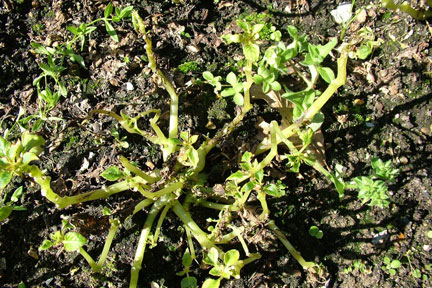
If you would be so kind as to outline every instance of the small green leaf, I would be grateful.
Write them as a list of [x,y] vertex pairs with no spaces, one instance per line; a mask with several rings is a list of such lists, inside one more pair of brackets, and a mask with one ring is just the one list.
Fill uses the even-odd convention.
[[45,140],[42,136],[36,135],[26,131],[21,135],[21,139],[24,150],[25,151],[30,151],[34,153],[37,152],[32,150],[32,149],[36,147],[40,147],[44,145],[45,144]]
[[13,175],[12,171],[5,170],[1,170],[0,173],[0,190],[2,190],[8,185],[11,180]]
[[244,152],[243,156],[242,154],[241,162],[251,162],[251,161],[253,154],[251,152],[247,151],[245,152]]
[[263,24],[255,24],[254,26],[253,24],[252,30],[252,34],[257,34],[263,29],[265,25]]
[[11,213],[13,210],[14,209],[10,206],[5,206],[0,208],[0,221],[2,221],[8,217]]
[[0,137],[0,156],[5,156],[10,147],[10,142],[9,142],[1,136]]
[[225,266],[231,266],[235,264],[239,260],[240,254],[238,250],[234,249],[227,251],[224,255],[224,260]]
[[185,268],[189,268],[191,265],[193,260],[189,251],[190,250],[186,250],[182,258],[182,263]]
[[20,197],[23,195],[23,186],[21,186],[16,189],[11,197],[11,201],[14,202],[18,202]]
[[235,74],[236,73],[230,72],[227,76],[226,78],[226,82],[232,85],[233,86],[235,86],[238,82],[237,83],[237,78]]
[[190,277],[186,277],[181,280],[181,288],[196,288],[197,286],[197,279],[194,277],[188,276]]
[[228,97],[233,95],[236,94],[236,90],[233,88],[228,88],[223,90],[222,89],[221,96],[224,97]]
[[278,185],[271,183],[273,184],[271,184],[264,186],[264,192],[268,195],[279,198],[285,195],[285,193],[284,189],[280,189],[282,188]]
[[210,81],[214,79],[214,78],[213,74],[209,71],[206,71],[202,73],[204,79],[208,81]]
[[330,84],[335,78],[335,76],[331,68],[325,67],[318,67],[318,72],[323,79],[328,83]]
[[85,65],[85,63],[83,57],[79,55],[72,53],[73,54],[69,54],[71,60],[79,64],[81,67],[86,68]]
[[243,46],[243,52],[246,59],[252,62],[257,62],[259,59],[260,52],[259,47],[258,45],[254,44],[248,44]]
[[298,32],[295,26],[290,26],[292,25],[288,26],[287,30],[289,34],[293,39],[297,39],[298,37]]
[[45,239],[41,245],[40,245],[38,249],[39,251],[43,251],[48,249],[50,248],[54,245],[53,242],[47,239]]
[[104,178],[109,181],[115,181],[123,177],[124,176],[122,171],[117,167],[116,166],[112,166],[108,168],[100,175]]
[[220,278],[217,279],[213,279],[209,278],[207,279],[206,279],[202,286],[202,288],[219,288],[220,284]]
[[204,263],[214,266],[218,264],[218,252],[216,248],[212,247],[208,252],[207,254],[203,260]]
[[224,34],[226,35],[222,35],[222,39],[226,41],[228,45],[229,44],[234,43],[239,43],[241,38],[239,34]]
[[238,93],[236,93],[233,98],[234,103],[239,106],[243,106],[244,104],[244,99],[242,94]]
[[106,7],[104,11],[104,17],[107,18],[110,16],[113,10],[113,6],[111,2],[106,6]]
[[188,141],[189,137],[189,133],[186,131],[182,131],[180,134],[180,138],[185,141]]
[[422,275],[420,270],[418,269],[416,269],[413,271],[412,272],[413,277],[418,278],[422,277],[420,276]]
[[401,262],[400,261],[395,259],[395,260],[392,261],[390,265],[392,267],[390,268],[396,269],[400,267],[401,266]]
[[121,13],[117,14],[117,10],[116,9],[116,13],[120,19],[122,19],[130,16],[132,12],[134,7],[132,6],[128,6],[124,8],[119,12]]
[[431,230],[427,232],[427,237],[431,239],[432,239],[432,230]]
[[199,155],[197,151],[193,148],[192,148],[189,150],[188,157],[193,167],[196,167],[198,165],[199,159]]
[[69,233],[65,234],[63,242],[64,247],[67,252],[73,252],[79,250],[82,246],[86,244],[87,240],[85,237],[80,234],[76,232],[67,232]]
[[263,169],[261,169],[257,171],[254,176],[258,183],[262,183],[264,174]]
[[75,35],[79,34],[79,29],[77,27],[73,26],[67,26],[66,29]]
[[34,42],[32,42],[31,45],[34,49],[36,53],[41,54],[48,55],[52,55],[48,49],[44,46],[38,43]]
[[359,59],[364,60],[371,54],[373,50],[371,49],[373,48],[368,45],[366,45],[362,44],[357,50],[356,52]]
[[119,42],[118,36],[113,26],[109,22],[105,20],[105,24],[106,30],[109,35],[115,42]]

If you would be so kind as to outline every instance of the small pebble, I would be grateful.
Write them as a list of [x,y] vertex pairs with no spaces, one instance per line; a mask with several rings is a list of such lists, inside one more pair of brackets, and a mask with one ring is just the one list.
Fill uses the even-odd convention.
[[126,90],[129,91],[133,91],[134,89],[134,87],[132,83],[128,82],[126,84]]
[[427,252],[429,252],[431,250],[431,246],[429,245],[423,245],[423,250]]
[[399,162],[403,165],[407,165],[409,161],[408,161],[407,157],[403,156],[401,158],[400,156]]
[[427,127],[422,127],[421,130],[422,133],[428,135],[430,133],[430,129]]

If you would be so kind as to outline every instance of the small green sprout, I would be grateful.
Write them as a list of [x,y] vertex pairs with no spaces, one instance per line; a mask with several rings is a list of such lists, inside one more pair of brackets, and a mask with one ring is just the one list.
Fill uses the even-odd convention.
[[313,226],[310,227],[308,233],[309,231],[309,235],[316,238],[317,239],[322,239],[323,237],[323,231],[318,228],[318,227],[313,225]]
[[394,183],[397,176],[400,170],[393,168],[390,160],[385,162],[373,156],[371,163],[373,170],[372,175],[366,176],[360,176],[353,178],[349,184],[347,184],[347,188],[352,189],[358,190],[358,198],[361,199],[363,204],[368,203],[369,206],[374,206],[382,208],[388,207],[390,203],[390,198],[388,195],[388,183]]
[[243,82],[238,82],[237,76],[232,72],[230,72],[227,76],[226,78],[226,82],[230,84],[232,86],[229,88],[225,88],[227,89],[222,90],[221,95],[224,97],[233,96],[233,101],[238,105],[242,107],[244,103],[244,99],[242,93],[244,90],[245,86]]
[[186,250],[182,258],[182,263],[184,268],[182,272],[177,273],[178,276],[182,276],[186,275],[187,276],[183,278],[181,282],[181,288],[196,288],[197,286],[197,280],[194,276],[189,276],[190,270],[190,266],[192,265],[192,261],[194,260],[189,251],[190,250]]
[[396,275],[396,269],[400,268],[401,264],[401,262],[400,261],[396,259],[392,260],[390,257],[386,256],[385,256],[383,260],[384,264],[382,267],[383,270],[387,270],[389,274],[393,276]]

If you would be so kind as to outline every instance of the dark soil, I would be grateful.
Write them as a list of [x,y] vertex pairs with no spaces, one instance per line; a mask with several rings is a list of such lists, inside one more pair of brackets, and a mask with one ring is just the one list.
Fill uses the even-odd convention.
[[[307,260],[322,263],[328,273],[316,278],[302,270],[278,240],[263,229],[260,241],[250,245],[264,256],[243,269],[241,279],[223,282],[223,287],[431,287],[432,241],[426,234],[432,230],[431,196],[432,150],[431,27],[427,21],[418,21],[403,13],[391,12],[379,7],[379,1],[356,1],[356,8],[375,3],[359,21],[354,21],[346,33],[353,36],[361,27],[369,27],[382,42],[366,60],[349,60],[347,82],[322,110],[326,116],[323,130],[327,165],[332,168],[341,163],[346,179],[371,173],[371,157],[389,160],[402,172],[390,187],[391,203],[388,208],[373,208],[362,204],[353,190],[340,199],[333,186],[316,171],[305,168],[297,175],[282,175],[276,170],[274,178],[282,178],[289,188],[285,197],[270,200],[272,216],[294,246]],[[88,71],[70,62],[64,76],[69,86],[68,98],[62,98],[50,116],[64,118],[64,122],[46,124],[40,133],[48,142],[39,164],[52,179],[56,192],[65,195],[72,195],[99,188],[107,183],[98,175],[109,166],[118,165],[117,156],[122,155],[144,167],[150,162],[160,168],[163,164],[161,152],[141,138],[127,133],[110,117],[96,116],[87,124],[80,124],[92,109],[122,110],[131,115],[153,108],[168,112],[168,97],[165,91],[158,89],[144,72],[146,63],[140,59],[145,53],[143,40],[137,37],[129,20],[115,26],[121,42],[113,43],[102,26],[95,30],[82,53]],[[121,1],[113,1],[115,7],[134,6],[148,23],[158,64],[174,81],[180,94],[180,131],[190,130],[192,134],[213,136],[217,130],[208,128],[209,120],[219,129],[236,112],[229,102],[223,114],[218,107],[225,104],[213,96],[212,88],[195,83],[203,71],[210,70],[216,75],[225,75],[235,67],[236,56],[241,52],[235,45],[226,46],[219,38],[230,24],[242,15],[265,12],[272,16],[268,19],[288,37],[285,28],[293,24],[314,43],[323,43],[340,35],[340,28],[329,14],[343,1],[266,1],[155,1]],[[41,196],[36,183],[15,179],[10,191],[24,184],[24,211],[15,211],[0,225],[0,282],[3,287],[17,287],[21,281],[28,287],[127,287],[136,243],[147,212],[142,211],[122,225],[113,243],[107,268],[100,274],[95,274],[80,255],[53,249],[38,253],[38,246],[54,231],[60,229],[62,217],[70,217],[81,233],[90,240],[85,249],[96,258],[101,251],[110,225],[102,213],[103,206],[118,211],[132,207],[139,196],[130,191],[109,198],[58,210]],[[8,1],[0,7],[0,112],[3,125],[11,125],[21,106],[29,114],[37,112],[36,89],[31,83],[41,72],[37,63],[42,59],[30,48],[31,41],[53,46],[72,37],[65,27],[101,18],[107,1]],[[181,258],[187,245],[186,236],[174,214],[168,214],[158,246],[146,251],[138,287],[180,287]],[[255,141],[257,117],[276,117],[258,100],[244,123],[209,156],[207,173],[212,184],[220,183],[236,169],[239,153],[253,147]],[[402,261],[402,265],[393,276],[383,266],[385,256]],[[307,233],[311,225],[319,226],[325,235],[319,241]],[[195,266],[193,273],[201,284],[208,276],[208,271]],[[121,147],[110,132],[117,129],[122,137],[126,137],[129,147]],[[197,63],[197,69],[184,73],[177,67],[190,61]],[[206,225],[207,210],[198,210],[195,215]],[[167,118],[161,117],[161,128],[166,132]],[[417,268],[421,274],[420,279],[412,275]],[[133,84],[133,90],[126,90],[127,83]]]

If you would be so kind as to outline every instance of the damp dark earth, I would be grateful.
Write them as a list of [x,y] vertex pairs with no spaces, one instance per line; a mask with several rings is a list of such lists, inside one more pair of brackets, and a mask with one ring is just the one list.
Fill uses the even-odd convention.
[[417,287],[432,287],[432,83],[432,0],[393,1],[221,0],[44,1],[2,0],[0,7],[0,278],[1,287]]

